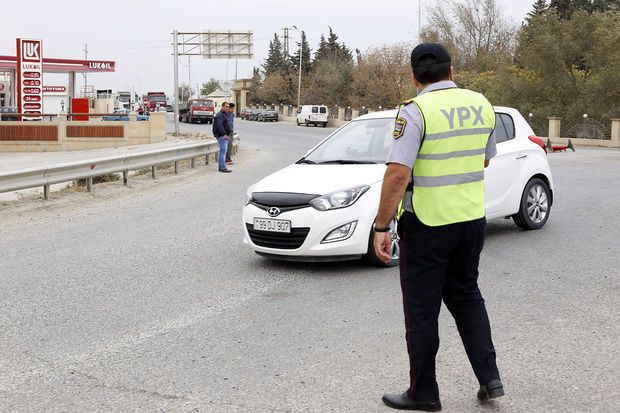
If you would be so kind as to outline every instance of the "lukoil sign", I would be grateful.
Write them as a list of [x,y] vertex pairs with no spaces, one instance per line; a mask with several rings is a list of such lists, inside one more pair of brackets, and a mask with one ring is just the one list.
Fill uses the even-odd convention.
[[[43,74],[42,41],[37,39],[20,39],[16,39],[17,57],[17,85],[18,113],[42,114],[43,110],[42,99],[43,95],[43,91],[41,86]],[[31,120],[37,118],[27,118]]]

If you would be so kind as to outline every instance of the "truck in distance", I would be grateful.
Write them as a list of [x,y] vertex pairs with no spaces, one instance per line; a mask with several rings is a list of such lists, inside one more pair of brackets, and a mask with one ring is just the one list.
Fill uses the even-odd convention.
[[191,99],[187,102],[183,102],[179,103],[179,119],[181,122],[192,123],[196,122],[201,123],[206,123],[211,124],[213,121],[215,110],[215,105],[212,99],[197,98],[195,99]]
[[[166,100],[166,96],[164,92],[148,92],[147,97],[149,104],[149,111],[152,112],[160,110],[165,110],[167,101]],[[158,109],[162,107],[164,109]]]

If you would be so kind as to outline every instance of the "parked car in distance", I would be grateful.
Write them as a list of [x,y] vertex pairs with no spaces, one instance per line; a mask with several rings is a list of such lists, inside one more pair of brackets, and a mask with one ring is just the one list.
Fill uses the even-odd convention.
[[257,120],[260,122],[267,122],[267,121],[271,122],[275,121],[276,123],[279,119],[279,117],[277,112],[272,110],[267,110],[257,116]]
[[[244,243],[250,246],[257,254],[273,259],[293,261],[338,261],[356,259],[365,256],[372,264],[392,266],[399,264],[398,221],[391,221],[392,260],[385,265],[375,256],[372,241],[372,226],[378,210],[386,159],[391,146],[396,109],[364,115],[355,119],[333,133],[309,151],[295,163],[268,176],[248,188],[246,205],[243,210]],[[527,230],[541,229],[548,220],[554,197],[552,176],[543,143],[534,134],[528,123],[515,108],[495,107],[496,117],[495,137],[497,144],[497,153],[484,172],[486,218],[490,219],[512,217],[516,225]]]
[[257,120],[258,116],[266,110],[264,109],[253,109],[251,113],[248,118],[249,121]]
[[173,105],[169,104],[167,104],[166,107],[166,112],[173,112],[174,110],[174,109]]
[[252,112],[254,110],[251,108],[244,108],[240,113],[240,118],[243,120],[247,120]]
[[298,126],[302,124],[306,126],[315,125],[320,125],[326,127],[328,122],[329,116],[329,112],[327,106],[321,105],[303,105],[298,109],[297,118],[296,122]]
[[5,107],[0,107],[0,120],[5,121],[18,121],[18,116],[13,116],[9,114],[16,114],[17,112],[17,107],[9,106]]
[[[117,115],[102,116],[104,121],[129,121],[129,115],[130,111],[128,109],[121,108],[114,110],[113,114],[119,114]],[[150,116],[141,114],[136,114],[137,121],[148,121]]]

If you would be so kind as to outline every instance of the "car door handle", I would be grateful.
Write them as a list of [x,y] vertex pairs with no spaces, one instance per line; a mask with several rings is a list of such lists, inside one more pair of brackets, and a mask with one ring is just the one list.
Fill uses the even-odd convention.
[[516,158],[516,159],[520,159],[527,158],[528,155],[523,153],[521,153],[517,155]]

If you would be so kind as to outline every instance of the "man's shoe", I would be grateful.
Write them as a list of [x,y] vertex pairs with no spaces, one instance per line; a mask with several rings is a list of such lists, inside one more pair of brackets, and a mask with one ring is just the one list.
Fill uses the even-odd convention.
[[235,163],[231,160],[227,160],[226,163],[227,164],[233,164]]
[[382,399],[386,405],[395,409],[406,410],[412,410],[432,412],[441,411],[442,407],[440,401],[418,401],[411,399],[408,395],[406,390],[403,394],[385,394]]
[[219,172],[226,173],[230,173],[233,171],[229,169],[219,169]]
[[488,400],[503,396],[505,394],[502,383],[498,378],[497,380],[493,380],[485,385],[481,385],[479,390],[476,397],[480,400]]

